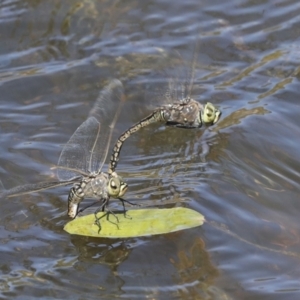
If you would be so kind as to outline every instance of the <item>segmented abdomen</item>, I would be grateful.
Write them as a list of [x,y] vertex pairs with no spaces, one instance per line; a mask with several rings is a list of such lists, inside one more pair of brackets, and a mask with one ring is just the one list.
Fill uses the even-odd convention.
[[161,122],[165,122],[161,109],[159,109],[154,112],[134,125],[132,126],[121,135],[118,139],[113,149],[113,150],[110,161],[108,170],[108,174],[111,175],[115,170],[116,169],[119,158],[120,152],[124,142],[128,138],[134,133],[138,131],[140,129],[147,126],[152,123]]
[[161,122],[172,125],[175,125],[179,127],[189,128],[200,127],[202,126],[201,114],[201,110],[203,109],[202,105],[196,101],[190,98],[186,98],[179,103],[174,104],[160,107],[151,114],[134,125],[124,132],[118,139],[114,147],[111,157],[108,172],[111,175],[115,171],[118,162],[121,149],[126,139],[131,135],[136,132],[140,129],[147,126],[152,123]]
[[70,190],[68,198],[68,216],[74,219],[76,216],[77,215],[80,202],[83,200],[84,196],[84,191],[83,191],[86,184],[84,182],[80,182],[80,183],[75,184]]

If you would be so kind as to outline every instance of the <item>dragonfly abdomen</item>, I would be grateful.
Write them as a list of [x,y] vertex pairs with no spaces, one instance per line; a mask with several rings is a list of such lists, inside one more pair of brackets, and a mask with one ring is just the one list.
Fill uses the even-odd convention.
[[68,216],[72,218],[75,218],[78,212],[79,205],[80,203],[83,199],[85,194],[84,193],[84,189],[86,185],[86,183],[82,181],[83,182],[77,183],[70,189],[70,190],[68,198]]
[[153,123],[160,122],[165,122],[165,117],[164,119],[163,111],[159,109],[155,111],[151,114],[134,125],[132,126],[121,135],[118,139],[115,145],[111,156],[109,169],[108,172],[111,175],[114,171],[116,169],[119,158],[120,152],[124,142],[128,138],[134,133],[141,129],[142,128],[147,126]]

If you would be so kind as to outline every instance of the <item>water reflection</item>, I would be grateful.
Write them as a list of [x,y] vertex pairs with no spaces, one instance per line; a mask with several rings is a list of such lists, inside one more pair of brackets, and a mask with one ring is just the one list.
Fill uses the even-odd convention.
[[221,121],[216,127],[195,132],[155,126],[140,132],[124,146],[118,170],[130,184],[130,196],[134,201],[159,203],[165,200],[185,200],[184,204],[203,213],[209,221],[199,229],[165,236],[125,241],[103,241],[69,236],[61,230],[65,222],[66,190],[58,189],[47,193],[28,196],[8,202],[1,202],[1,293],[4,298],[22,299],[38,297],[65,299],[72,297],[92,298],[143,298],[147,296],[154,298],[241,299],[247,298],[298,299],[299,295],[299,161],[298,136],[299,22],[300,4],[296,1],[237,2],[233,1],[188,1],[172,3],[158,0],[147,4],[134,1],[5,1],[0,4],[0,33],[3,41],[0,47],[0,141],[0,176],[6,188],[26,183],[54,179],[50,167],[56,163],[63,144],[86,117],[98,92],[109,78],[117,77],[125,83],[127,100],[115,133],[119,134],[145,114],[151,101],[144,98],[146,90],[166,83],[163,72],[164,68],[177,70],[181,62],[168,53],[180,52],[185,62],[190,62],[194,43],[200,35],[201,45],[195,67],[194,97],[201,102],[209,101],[221,107],[223,113]]
[[264,115],[271,112],[268,111],[268,110],[263,107],[257,107],[250,109],[242,108],[238,110],[233,112],[227,116],[223,118],[222,119],[212,130],[216,131],[217,132],[222,129],[224,129],[241,123],[243,119],[249,116],[254,115]]
[[[189,240],[183,239],[184,243],[178,243],[178,239],[185,233],[167,234],[165,241],[173,254],[168,254],[168,249],[160,249],[156,247],[160,244],[158,241],[146,239],[113,241],[104,239],[100,244],[98,239],[72,237],[72,242],[78,250],[79,256],[75,268],[79,270],[87,263],[96,266],[100,264],[109,267],[110,272],[105,272],[106,281],[114,280],[110,284],[114,286],[121,292],[129,292],[135,290],[136,295],[145,295],[154,297],[168,295],[176,298],[194,295],[198,295],[199,299],[205,299],[210,295],[214,295],[218,299],[225,299],[222,291],[213,286],[214,280],[218,275],[218,271],[212,264],[204,244],[203,240],[196,237]],[[149,255],[153,250],[163,267],[160,271],[153,267],[159,263],[154,257]],[[165,277],[163,269],[169,269],[173,275],[169,279]],[[124,271],[126,265],[131,266],[131,271]],[[148,269],[143,267],[148,264]],[[86,270],[88,275],[91,272]],[[139,287],[137,291],[135,285]]]

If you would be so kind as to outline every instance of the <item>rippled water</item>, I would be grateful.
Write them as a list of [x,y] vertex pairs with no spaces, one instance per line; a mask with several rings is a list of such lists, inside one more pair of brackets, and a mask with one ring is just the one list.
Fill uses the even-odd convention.
[[147,113],[153,102],[149,96],[159,83],[165,83],[164,70],[171,67],[176,70],[178,61],[169,60],[170,53],[179,53],[187,65],[192,62],[194,46],[198,44],[193,95],[200,102],[209,101],[220,107],[223,113],[221,121],[214,127],[197,130],[177,129],[155,125],[140,131],[125,143],[117,171],[126,179],[130,187],[127,199],[161,204],[161,200],[175,200],[204,214],[207,221],[202,227],[161,236],[123,240],[106,240],[71,236],[64,232],[68,188],[61,188],[1,201],[0,224],[1,279],[0,283],[1,299],[112,299],[117,298],[140,299],[146,298],[167,299],[299,299],[300,255],[299,196],[299,104],[300,4],[297,0],[255,1],[125,1],[8,1],[0,3],[0,142],[0,178],[6,189],[23,184],[56,179],[51,167],[57,163],[62,146],[87,116],[100,90],[110,78],[119,78],[125,84],[127,99],[115,131],[116,136]]

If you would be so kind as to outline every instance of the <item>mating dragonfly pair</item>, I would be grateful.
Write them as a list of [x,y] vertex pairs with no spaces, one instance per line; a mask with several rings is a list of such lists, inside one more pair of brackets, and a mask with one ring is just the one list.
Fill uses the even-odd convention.
[[108,205],[110,197],[116,198],[121,201],[125,212],[125,207],[124,202],[130,202],[122,198],[128,189],[128,185],[123,180],[115,171],[117,166],[122,146],[126,139],[132,134],[142,128],[152,123],[159,122],[179,127],[188,128],[198,128],[204,125],[211,125],[217,122],[221,113],[213,104],[208,103],[204,106],[189,97],[183,98],[179,101],[168,105],[162,106],[153,111],[150,115],[128,129],[119,137],[113,149],[107,173],[101,171],[108,154],[113,130],[122,107],[122,101],[124,98],[124,92],[122,83],[115,79],[110,82],[101,92],[97,100],[86,121],[81,124],[64,147],[58,160],[57,171],[58,181],[36,183],[16,187],[9,190],[5,190],[0,193],[0,199],[9,198],[60,186],[73,185],[69,192],[68,201],[68,217],[75,218],[79,212],[79,204],[85,198],[96,198],[102,203],[95,213],[96,219],[100,231],[101,227],[96,215],[100,211],[108,211]]

